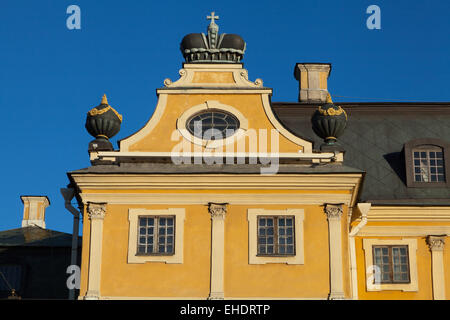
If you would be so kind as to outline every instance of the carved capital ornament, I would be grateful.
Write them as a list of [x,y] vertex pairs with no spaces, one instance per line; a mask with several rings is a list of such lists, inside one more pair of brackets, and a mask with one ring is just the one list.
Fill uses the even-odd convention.
[[87,208],[89,217],[91,220],[94,219],[103,219],[106,213],[106,203],[95,203],[89,202]]
[[227,208],[226,209],[227,204],[226,203],[220,204],[213,203],[209,203],[208,206],[208,210],[211,215],[212,220],[213,219],[217,219],[217,218],[221,219],[225,219]]
[[343,209],[341,204],[325,204],[324,210],[326,214],[328,219],[339,219],[341,218],[343,213]]
[[431,251],[442,251],[444,250],[445,240],[445,236],[428,236],[427,239],[427,244],[428,244]]

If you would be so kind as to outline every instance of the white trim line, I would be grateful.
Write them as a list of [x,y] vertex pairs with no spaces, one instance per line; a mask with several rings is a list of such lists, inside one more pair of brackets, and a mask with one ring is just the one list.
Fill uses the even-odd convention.
[[358,234],[358,236],[414,236],[427,236],[431,234],[450,235],[450,226],[364,226]]
[[211,193],[116,193],[80,193],[83,203],[92,202],[107,202],[110,204],[166,204],[170,205],[181,204],[186,205],[203,204],[213,202],[224,203],[229,202],[233,204],[284,204],[288,205],[301,204],[322,205],[327,202],[343,203],[349,205],[351,198],[351,194],[342,194],[322,193],[318,194],[302,193],[294,193],[284,194],[280,193],[260,194],[255,193],[241,194]]
[[[269,157],[284,158],[311,159],[331,159],[337,156],[333,153],[305,153],[301,152],[295,153],[260,153],[238,152],[215,152],[213,157],[222,157],[261,158]],[[115,151],[101,151],[96,153],[98,157],[165,157],[202,157],[210,153],[196,152],[137,152]]]

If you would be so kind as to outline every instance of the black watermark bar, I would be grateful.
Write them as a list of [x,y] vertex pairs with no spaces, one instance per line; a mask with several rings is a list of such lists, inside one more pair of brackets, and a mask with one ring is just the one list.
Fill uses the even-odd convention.
[[[366,301],[344,300],[150,300],[92,300],[88,301],[78,300],[73,301],[67,300],[0,300],[0,307],[6,312],[10,307],[14,312],[16,317],[35,311],[34,307],[43,307],[47,304],[51,307],[62,307],[55,310],[61,310],[60,316],[68,312],[73,316],[84,315],[95,308],[96,312],[104,312],[128,315],[144,314],[150,319],[166,319],[177,320],[190,319],[285,319],[292,319],[312,316],[322,318],[331,314],[347,314],[351,312],[377,310],[381,308],[388,308],[390,313],[405,316],[405,314],[415,315],[418,311],[428,308],[438,309],[442,308],[446,310],[450,307],[450,301]],[[54,311],[53,315],[58,317],[58,312]]]

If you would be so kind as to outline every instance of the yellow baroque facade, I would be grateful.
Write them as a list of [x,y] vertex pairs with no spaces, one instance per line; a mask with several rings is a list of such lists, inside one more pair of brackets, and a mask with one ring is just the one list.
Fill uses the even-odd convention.
[[[320,149],[315,148],[313,140],[295,132],[303,127],[289,128],[289,117],[282,113],[309,107],[309,118],[319,106],[320,121],[348,118],[346,114],[333,107],[326,84],[331,67],[327,64],[300,64],[295,67],[300,86],[298,107],[271,103],[272,89],[264,87],[262,80],[250,81],[242,63],[232,54],[243,51],[235,42],[225,48],[226,38],[215,44],[207,41],[215,29],[212,21],[207,38],[204,34],[205,50],[195,51],[190,41],[182,40],[186,60],[177,81],[165,80],[164,87],[157,90],[158,102],[153,115],[143,128],[119,142],[119,150],[104,148],[95,142],[90,145],[91,167],[67,173],[83,209],[83,240],[80,299],[448,299],[450,292],[450,260],[449,245],[444,245],[450,232],[450,205],[418,205],[414,202],[391,205],[378,201],[371,202],[363,198],[369,175],[363,167],[346,164],[346,150],[332,141]],[[322,138],[328,141],[338,139],[326,131]],[[353,106],[344,107],[349,113],[348,122],[352,121]],[[105,112],[97,112],[92,116],[107,117]],[[322,105],[330,107],[324,115]],[[108,138],[107,134],[97,133],[99,137]]]

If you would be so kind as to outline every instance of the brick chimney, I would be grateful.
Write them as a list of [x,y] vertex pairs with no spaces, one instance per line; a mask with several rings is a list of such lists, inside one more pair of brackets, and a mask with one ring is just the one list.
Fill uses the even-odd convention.
[[24,205],[23,218],[22,223],[22,227],[31,226],[35,225],[45,229],[45,210],[50,204],[49,199],[45,196],[21,196],[21,199]]
[[299,82],[299,102],[304,103],[326,103],[328,91],[327,88],[327,80],[331,71],[331,63],[297,63],[294,70],[294,76]]

